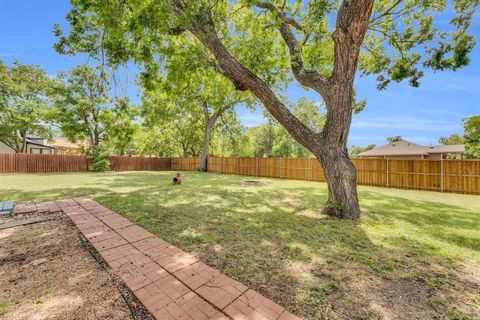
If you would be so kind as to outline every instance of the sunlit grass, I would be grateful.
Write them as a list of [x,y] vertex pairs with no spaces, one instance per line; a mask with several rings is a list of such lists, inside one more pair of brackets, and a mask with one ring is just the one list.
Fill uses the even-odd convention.
[[[365,290],[373,291],[381,283],[406,279],[423,282],[425,286],[438,289],[447,286],[459,286],[451,276],[454,271],[473,265],[478,267],[480,263],[480,196],[474,196],[366,187],[358,187],[361,206],[365,213],[359,222],[335,220],[321,215],[320,211],[326,199],[326,185],[321,183],[289,180],[265,179],[266,185],[259,187],[242,187],[239,183],[246,177],[192,172],[184,173],[184,182],[181,186],[171,184],[172,172],[128,172],[130,173],[15,175],[0,175],[0,198],[23,202],[88,196],[132,220],[166,240],[196,255],[202,260],[260,291],[299,315],[312,319],[322,318],[331,298],[340,295],[345,308],[355,308],[363,304],[363,297],[350,287],[353,278]],[[368,308],[351,317],[361,318]]]

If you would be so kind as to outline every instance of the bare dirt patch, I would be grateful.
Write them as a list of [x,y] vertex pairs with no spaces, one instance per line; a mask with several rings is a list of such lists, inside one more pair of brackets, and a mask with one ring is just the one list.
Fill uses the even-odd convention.
[[[29,225],[0,230],[0,319],[33,319],[37,320],[46,319],[60,319],[64,320],[81,319],[132,319],[133,317],[125,300],[109,274],[92,256],[85,248],[75,228],[67,217],[60,214],[48,214],[47,221]],[[8,219],[1,219],[0,224]]]
[[243,180],[240,185],[244,187],[257,187],[264,186],[265,184],[265,182],[260,180]]
[[[437,320],[443,319],[448,320],[480,320],[480,303],[478,292],[480,292],[480,282],[475,281],[475,275],[470,271],[464,271],[466,279],[460,279],[459,271],[455,271],[445,279],[445,283],[435,285],[426,283],[424,279],[418,277],[396,276],[392,274],[392,278],[381,278],[373,277],[369,271],[361,266],[352,264],[351,268],[345,268],[342,272],[345,287],[341,290],[334,290],[328,299],[328,304],[325,315],[325,319],[342,320]],[[435,275],[436,270],[431,266],[425,266],[424,273],[440,281],[440,275]],[[333,270],[324,269],[323,277],[330,275],[338,280],[339,274]],[[373,284],[375,290],[371,289]]]

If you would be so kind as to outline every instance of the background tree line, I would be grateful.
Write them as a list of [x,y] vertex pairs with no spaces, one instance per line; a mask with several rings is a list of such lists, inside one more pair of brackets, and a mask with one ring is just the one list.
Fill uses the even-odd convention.
[[[259,107],[251,97],[240,97],[234,90],[229,91],[229,84],[211,74],[198,74],[190,78],[195,85],[189,85],[188,90],[171,88],[171,81],[155,77],[155,81],[143,79],[141,105],[132,105],[128,98],[115,95],[111,83],[111,74],[101,67],[80,66],[51,78],[41,67],[22,64],[18,61],[9,66],[0,61],[0,140],[18,152],[25,152],[26,136],[38,136],[51,140],[56,136],[62,136],[73,142],[87,142],[88,147],[82,152],[93,155],[99,147],[103,154],[170,157],[175,156],[200,156],[207,145],[206,153],[217,156],[292,157],[313,157],[312,153],[294,139],[275,119],[265,112],[266,123],[246,128],[239,120],[235,107],[242,104],[253,110]],[[466,144],[466,158],[480,158],[480,116],[473,116],[464,120],[464,135],[455,134],[439,138],[440,144]],[[287,102],[293,113],[302,121],[319,132],[325,124],[324,106],[301,97],[297,103]],[[352,145],[348,148],[350,157],[354,158],[360,153],[376,147],[372,144],[364,147]],[[206,88],[218,88],[213,93]]]

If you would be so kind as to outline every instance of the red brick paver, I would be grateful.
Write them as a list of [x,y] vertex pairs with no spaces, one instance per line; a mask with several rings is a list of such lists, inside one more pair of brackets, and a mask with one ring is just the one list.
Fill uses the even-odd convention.
[[88,198],[79,198],[31,205],[22,205],[15,207],[15,214],[39,212],[45,213],[62,211],[68,216],[108,264],[157,320],[224,320],[228,319],[239,320],[301,320],[280,306],[253,290],[199,261],[191,255],[168,243],[119,215]]

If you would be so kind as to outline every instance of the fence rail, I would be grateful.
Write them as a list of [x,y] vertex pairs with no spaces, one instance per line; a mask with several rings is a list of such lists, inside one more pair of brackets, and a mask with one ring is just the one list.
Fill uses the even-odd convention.
[[[376,159],[354,159],[353,162],[357,170],[357,178],[358,184],[362,185],[447,192],[475,194],[480,194],[480,160],[398,160]],[[208,172],[212,172],[265,177],[292,179],[315,181],[325,181],[325,176],[318,160],[313,158],[257,158],[209,157],[208,164]],[[196,170],[199,164],[199,158],[172,158],[171,163],[172,170],[184,170],[189,171]]]
[[[359,184],[375,186],[474,194],[480,194],[480,160],[396,160],[374,159],[354,159],[353,162],[357,170],[357,179]],[[312,158],[295,158],[209,157],[208,168],[210,172],[266,177],[318,181],[326,181],[323,171],[318,161]],[[54,172],[75,172],[88,171],[90,162],[87,156],[69,155],[7,154],[0,154],[0,173],[31,173]],[[176,170],[195,171],[199,166],[199,157],[181,158],[129,157],[110,157],[112,171],[167,170]]]

